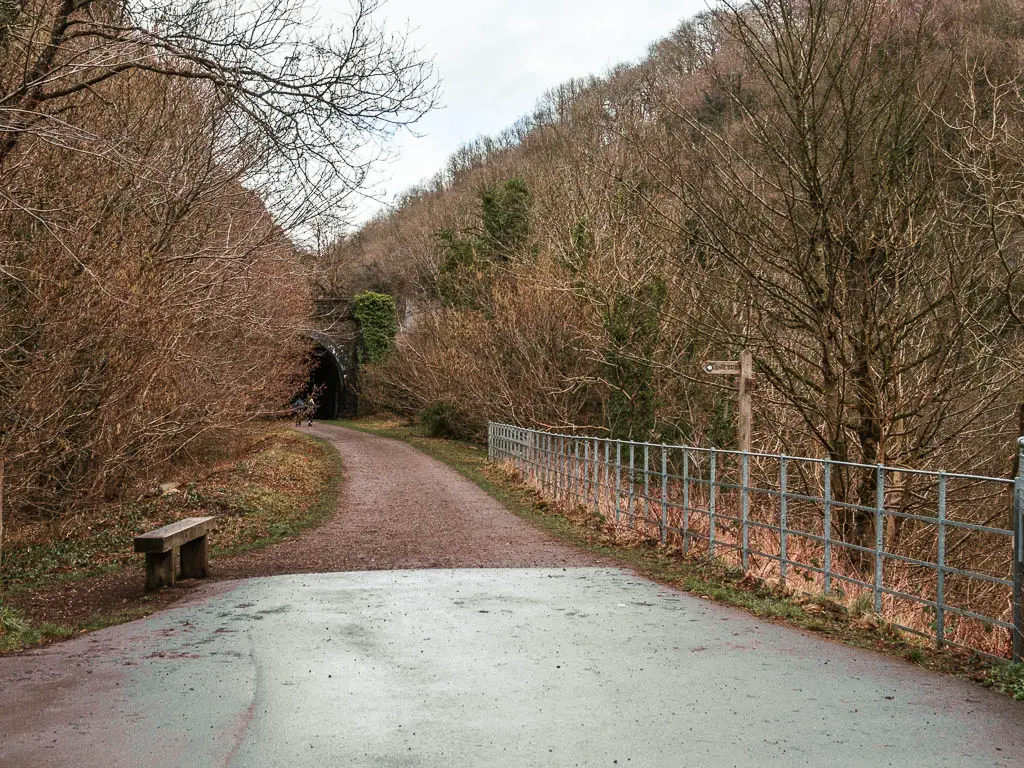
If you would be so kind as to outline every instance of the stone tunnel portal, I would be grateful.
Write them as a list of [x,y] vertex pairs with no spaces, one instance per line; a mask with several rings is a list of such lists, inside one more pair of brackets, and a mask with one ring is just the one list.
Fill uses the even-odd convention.
[[309,378],[303,392],[303,397],[315,390],[319,392],[317,408],[313,418],[321,420],[349,417],[356,415],[357,401],[354,385],[355,376],[347,355],[337,349],[334,344],[314,337],[313,364]]

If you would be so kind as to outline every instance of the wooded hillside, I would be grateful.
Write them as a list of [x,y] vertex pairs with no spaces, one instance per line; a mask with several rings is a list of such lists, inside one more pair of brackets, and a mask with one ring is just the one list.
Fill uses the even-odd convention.
[[367,394],[382,406],[410,415],[445,405],[459,434],[479,436],[488,419],[555,427],[580,426],[598,435],[734,447],[734,394],[724,381],[701,375],[702,359],[736,359],[741,348],[752,349],[758,374],[753,441],[756,450],[1005,475],[1010,469],[1021,392],[1024,190],[1024,7],[1016,0],[756,0],[720,3],[653,46],[645,60],[597,79],[569,82],[543,97],[536,111],[499,136],[466,145],[429,184],[409,192],[396,211],[371,222],[324,255],[333,272],[325,287],[342,295],[366,288],[396,294],[411,319],[390,356],[363,376]]
[[311,24],[307,8],[299,2],[109,2],[97,0],[0,0],[0,455],[7,463],[5,498],[9,510],[28,516],[60,515],[120,491],[131,481],[149,478],[211,437],[224,440],[237,425],[282,408],[306,377],[312,312],[307,265],[295,243],[333,214],[345,214],[347,196],[362,183],[374,142],[418,117],[433,101],[432,73],[404,43],[375,26],[373,0],[355,2],[345,30]]

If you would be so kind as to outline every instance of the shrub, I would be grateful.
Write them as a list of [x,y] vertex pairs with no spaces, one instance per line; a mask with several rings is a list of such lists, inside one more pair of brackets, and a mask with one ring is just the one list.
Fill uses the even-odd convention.
[[396,305],[393,297],[387,294],[367,291],[354,296],[353,313],[359,327],[359,348],[361,361],[365,363],[374,363],[386,356],[394,346],[395,336],[398,330]]
[[420,414],[420,420],[424,427],[427,435],[431,437],[443,437],[450,438],[456,436],[459,416],[457,407],[449,402],[439,401],[428,405]]

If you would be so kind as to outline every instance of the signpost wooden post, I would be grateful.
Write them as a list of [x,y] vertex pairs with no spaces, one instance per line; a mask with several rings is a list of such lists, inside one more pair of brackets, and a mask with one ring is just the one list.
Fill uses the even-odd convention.
[[742,350],[739,360],[731,361],[708,361],[703,364],[703,370],[709,375],[725,375],[738,377],[739,403],[738,426],[737,430],[739,450],[746,452],[751,452],[752,410],[752,393],[755,376],[753,365],[752,353],[748,350]]

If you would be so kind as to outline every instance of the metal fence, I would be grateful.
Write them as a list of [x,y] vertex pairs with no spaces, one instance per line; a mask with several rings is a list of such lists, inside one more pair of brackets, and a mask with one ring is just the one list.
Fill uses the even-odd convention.
[[[1015,480],[771,454],[635,442],[556,433],[491,422],[489,426],[489,459],[508,463],[544,495],[570,505],[589,507],[609,525],[680,549],[684,554],[723,561],[765,579],[776,579],[803,592],[820,592],[844,601],[858,613],[879,615],[900,629],[933,639],[939,646],[954,645],[996,657],[1024,661],[1024,614],[1021,597],[1024,580],[1024,475]],[[1018,446],[1024,468],[1024,438]]]

